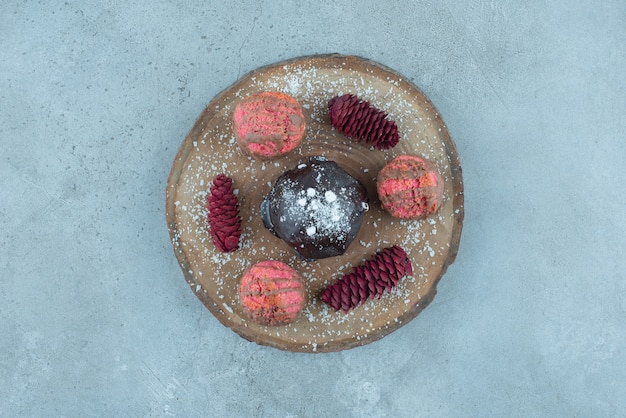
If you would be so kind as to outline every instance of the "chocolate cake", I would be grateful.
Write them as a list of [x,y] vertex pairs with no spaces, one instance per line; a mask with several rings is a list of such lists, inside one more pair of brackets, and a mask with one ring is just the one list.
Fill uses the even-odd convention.
[[261,203],[261,214],[265,227],[292,247],[294,251],[307,261],[342,255],[356,236],[361,226],[363,213],[369,209],[366,189],[362,184],[334,162],[320,157],[313,157],[306,162],[282,174],[276,181],[271,190]]

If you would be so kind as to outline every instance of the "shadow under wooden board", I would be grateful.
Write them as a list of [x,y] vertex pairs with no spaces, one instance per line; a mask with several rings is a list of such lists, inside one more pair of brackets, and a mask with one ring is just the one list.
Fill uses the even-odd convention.
[[[354,56],[323,55],[296,58],[252,71],[214,98],[201,114],[176,155],[166,189],[166,218],[175,253],[190,288],[217,319],[247,340],[285,350],[300,352],[325,352],[342,350],[366,344],[379,339],[409,322],[434,299],[438,282],[457,255],[463,220],[463,189],[461,169],[456,149],[438,112],[422,92],[403,76],[380,64]],[[344,255],[311,262],[300,260],[289,247],[264,227],[259,212],[260,203],[275,180],[285,171],[293,168],[313,156],[322,156],[337,163],[366,186],[371,204],[359,233]],[[241,154],[232,132],[232,113],[239,100],[251,94],[268,90],[284,92],[296,98],[303,106],[308,121],[303,143],[292,153],[273,161],[256,160]],[[274,327],[260,326],[243,315],[237,291],[241,274],[255,263],[269,259],[280,260],[292,266],[303,278],[307,293],[307,303],[300,317],[291,324]],[[438,213],[423,220],[401,220],[393,218],[383,211],[377,197],[375,180],[379,170],[396,156],[402,154],[420,155],[436,163],[445,184],[442,207]],[[413,264],[414,275],[403,278],[397,287],[378,298],[371,299],[348,312],[336,312],[321,301],[321,291],[378,251],[397,244],[406,250]],[[328,101],[336,95],[353,93],[389,115],[398,126],[401,141],[392,150],[380,151],[345,138],[330,125],[327,110]],[[243,222],[241,248],[234,253],[220,253],[213,245],[208,231],[206,201],[212,179],[221,172],[232,177],[239,197]]]

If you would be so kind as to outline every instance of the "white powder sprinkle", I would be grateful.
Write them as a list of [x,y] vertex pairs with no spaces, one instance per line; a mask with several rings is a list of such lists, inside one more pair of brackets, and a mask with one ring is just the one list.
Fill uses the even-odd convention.
[[[305,219],[306,224],[315,226],[304,229],[308,236],[312,236],[317,233],[333,236],[338,236],[351,229],[350,220],[346,213],[346,205],[352,204],[349,197],[344,193],[337,194],[331,191],[319,191],[313,188],[309,188],[297,191],[287,186],[284,191],[284,197],[287,201],[294,200],[297,204],[287,208],[287,217],[293,219]],[[318,198],[318,192],[323,194],[324,199]]]

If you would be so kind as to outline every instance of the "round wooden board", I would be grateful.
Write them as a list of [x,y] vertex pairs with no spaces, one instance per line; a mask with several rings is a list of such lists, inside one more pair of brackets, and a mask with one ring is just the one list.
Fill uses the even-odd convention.
[[[410,321],[434,299],[437,283],[457,255],[463,220],[463,188],[461,170],[456,149],[438,112],[421,91],[403,76],[380,64],[357,57],[336,55],[325,55],[298,58],[258,69],[248,74],[214,98],[203,111],[183,143],[174,161],[166,191],[166,218],[175,253],[190,288],[220,322],[251,341],[289,351],[310,352],[338,351],[366,344],[379,339]],[[336,162],[365,185],[369,193],[370,205],[359,234],[343,256],[311,262],[301,261],[287,245],[264,228],[259,213],[260,202],[278,176],[312,156],[321,156]],[[299,100],[307,114],[307,128],[302,145],[290,154],[275,161],[259,161],[243,155],[236,144],[232,132],[232,111],[241,98],[265,90],[283,91]],[[243,315],[237,292],[240,276],[254,263],[268,259],[281,260],[295,268],[305,280],[308,300],[301,316],[291,324],[275,327],[259,326]],[[426,219],[409,221],[394,219],[383,211],[377,198],[375,182],[377,174],[386,163],[399,154],[420,155],[436,163],[445,183],[443,206],[437,214]],[[398,286],[378,299],[372,299],[347,313],[334,311],[320,300],[320,294],[324,288],[381,249],[395,244],[402,246],[413,261],[414,275],[401,280]],[[327,113],[327,103],[333,96],[352,93],[385,111],[398,126],[401,137],[400,144],[391,150],[379,151],[346,139],[330,126]],[[242,247],[234,253],[222,254],[213,246],[207,228],[206,198],[212,179],[222,172],[233,178],[239,197],[243,222]]]

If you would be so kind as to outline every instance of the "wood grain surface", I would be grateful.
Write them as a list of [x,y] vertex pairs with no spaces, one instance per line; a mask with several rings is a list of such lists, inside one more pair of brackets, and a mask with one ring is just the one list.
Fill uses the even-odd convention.
[[[463,220],[463,187],[461,169],[456,149],[438,112],[420,90],[400,74],[378,63],[352,56],[324,55],[298,58],[257,69],[246,75],[214,98],[203,111],[182,144],[174,161],[166,190],[166,218],[175,253],[190,288],[220,322],[248,340],[285,350],[303,352],[337,351],[363,345],[379,339],[410,321],[434,299],[438,282],[455,259],[459,246]],[[260,202],[278,176],[312,156],[323,156],[336,162],[365,185],[369,193],[370,206],[358,236],[344,255],[312,262],[302,261],[281,241],[264,228],[259,213]],[[287,156],[271,161],[256,160],[241,153],[232,134],[232,113],[238,101],[247,96],[264,90],[278,90],[294,96],[303,105],[307,119],[305,138],[300,146]],[[238,283],[243,272],[254,263],[269,259],[281,260],[296,269],[306,282],[307,303],[301,316],[289,325],[274,327],[261,326],[247,319],[243,314],[237,293]],[[399,154],[420,155],[436,163],[445,183],[443,205],[438,213],[426,219],[409,221],[394,219],[382,210],[376,195],[376,175],[384,165]],[[323,289],[380,249],[395,244],[402,246],[413,261],[414,275],[403,279],[395,289],[378,299],[372,299],[349,312],[335,312],[321,301],[320,294]],[[327,103],[332,97],[347,93],[355,94],[385,112],[397,123],[401,137],[399,145],[388,151],[378,151],[345,138],[331,127],[327,113]],[[217,251],[211,242],[206,222],[206,199],[211,180],[220,172],[232,177],[240,200],[243,223],[242,248],[234,253],[224,254]]]

